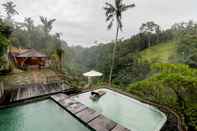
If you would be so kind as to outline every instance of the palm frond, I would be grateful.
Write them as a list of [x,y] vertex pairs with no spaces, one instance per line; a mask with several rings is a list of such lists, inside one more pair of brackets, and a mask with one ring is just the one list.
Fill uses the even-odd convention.
[[110,7],[111,9],[115,10],[115,7],[111,4],[107,2],[105,3],[106,7]]
[[40,20],[44,25],[46,22],[46,18],[42,16],[40,16]]
[[107,27],[108,30],[112,28],[114,20],[113,18],[109,23]]
[[18,14],[16,15],[20,14],[15,10],[16,4],[15,6],[14,2],[10,1],[8,2],[7,2],[3,4],[2,5],[6,11],[8,15],[9,14],[13,14],[12,15]]
[[131,4],[127,5],[123,4],[121,6],[121,11],[123,12],[129,9],[130,8],[136,7],[135,6],[135,4]]
[[116,9],[120,8],[121,3],[122,5],[123,0],[115,0],[115,3]]
[[105,14],[107,17],[115,12],[116,9],[115,8],[112,4],[106,2],[105,5],[104,10],[107,12]]
[[106,28],[110,29],[111,29],[111,28],[113,25],[114,20],[116,20],[117,24],[117,25],[120,29],[121,31],[123,27],[123,25],[121,20],[122,18],[122,12],[126,11],[127,9],[135,7],[135,4],[130,4],[128,5],[123,3],[123,0],[113,0],[115,1],[115,5],[114,6],[111,4],[107,2],[106,1],[105,6],[104,8],[106,17],[106,21],[109,22],[108,27]]
[[111,14],[110,15],[106,17],[106,21],[107,21],[111,20],[114,16],[115,15]]
[[48,24],[51,25],[52,25],[52,23],[56,21],[56,19],[53,19],[49,20]]

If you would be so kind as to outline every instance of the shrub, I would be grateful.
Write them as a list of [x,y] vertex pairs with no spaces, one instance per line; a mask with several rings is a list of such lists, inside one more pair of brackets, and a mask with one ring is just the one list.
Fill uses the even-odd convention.
[[163,104],[168,105],[179,110],[186,118],[186,122],[190,129],[196,129],[196,125],[197,119],[196,114],[197,110],[196,106],[197,100],[197,76],[196,69],[189,68],[189,66],[185,65],[163,64],[157,64],[152,66],[152,69],[157,72],[156,75],[155,75],[150,78],[149,79],[132,84],[128,87],[128,91],[132,93],[134,93],[146,99],[161,103],[159,104]]

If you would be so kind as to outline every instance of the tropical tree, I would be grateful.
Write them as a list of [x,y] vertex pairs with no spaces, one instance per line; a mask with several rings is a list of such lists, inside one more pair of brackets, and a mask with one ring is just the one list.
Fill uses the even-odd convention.
[[152,33],[159,33],[160,31],[160,26],[153,22],[154,21],[149,21],[147,22],[142,24],[140,28],[140,32],[145,34],[146,36],[147,34],[148,40],[148,47],[152,46],[151,45],[151,38],[150,38]]
[[8,70],[9,63],[8,58],[8,48],[10,43],[8,39],[12,32],[11,27],[9,26],[0,19],[0,71]]
[[13,3],[15,2],[9,1],[1,5],[4,7],[4,8],[7,15],[7,19],[10,20],[11,20],[14,15],[18,15],[19,14],[15,8],[17,6]]
[[115,58],[117,43],[120,29],[122,31],[123,26],[122,21],[122,13],[126,11],[130,8],[136,7],[135,6],[135,4],[127,4],[123,3],[123,0],[115,0],[115,3],[113,4],[106,2],[104,7],[106,18],[106,22],[108,22],[108,27],[106,28],[111,29],[115,20],[116,22],[116,35],[115,42],[113,46],[112,61],[110,69],[109,79],[109,83],[111,86],[112,80],[112,75],[115,62]]
[[59,60],[60,70],[64,69],[63,68],[64,62],[64,49],[62,48],[62,44],[61,37],[62,33],[56,33],[55,35],[58,43],[57,44],[56,55],[57,55]]
[[48,20],[47,17],[40,16],[40,19],[42,23],[44,26],[44,30],[47,35],[51,30],[52,30],[53,24],[56,20],[57,19],[52,19]]
[[34,29],[34,22],[31,17],[27,17],[26,19],[25,17],[24,23],[25,21],[24,26],[25,27],[27,28],[27,32],[29,33],[26,34],[27,38],[26,38],[29,44],[28,45],[31,49],[33,47],[33,43],[35,42],[33,42],[35,38],[33,37],[34,31],[33,33]]
[[59,60],[60,69],[62,72],[63,66],[63,60],[64,56],[63,58],[64,54],[64,50],[60,48],[59,48],[57,49],[56,50],[56,54]]
[[28,31],[32,31],[34,27],[34,22],[31,17],[29,17],[25,18],[24,22],[25,20],[25,25],[28,30]]
[[47,51],[48,52],[47,50],[50,49],[45,46],[48,45],[54,44],[54,43],[51,36],[49,35],[51,34],[49,34],[53,27],[53,23],[57,20],[55,19],[47,19],[47,17],[40,16],[40,19],[42,23],[43,24],[42,29],[44,32],[44,36],[42,38],[42,43],[44,43],[42,49]]

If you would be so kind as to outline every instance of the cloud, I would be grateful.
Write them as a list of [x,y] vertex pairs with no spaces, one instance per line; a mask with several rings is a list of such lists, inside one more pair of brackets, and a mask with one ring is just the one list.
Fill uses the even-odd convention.
[[[55,18],[57,19],[54,25],[53,32],[62,32],[64,38],[68,43],[70,45],[77,45],[90,46],[95,44],[94,41],[103,42],[109,41],[113,40],[115,35],[114,32],[115,30],[110,31],[106,30],[106,26],[104,13],[103,8],[105,1],[112,2],[114,0],[12,0],[16,3],[18,11],[20,12],[20,16],[15,17],[17,20],[22,21],[24,17],[32,17],[35,21],[36,25],[40,23],[39,16],[45,16],[49,18]],[[131,0],[124,0],[127,2],[135,2],[136,7],[124,13],[123,18],[124,29],[122,33],[121,31],[120,37],[128,38],[139,31],[139,28],[142,23],[147,21],[152,20],[159,24],[163,28],[167,28],[176,22],[186,21],[191,20],[197,20],[197,7],[196,9],[197,1],[195,0]],[[4,2],[9,0],[3,0]],[[2,10],[1,6],[0,10]]]

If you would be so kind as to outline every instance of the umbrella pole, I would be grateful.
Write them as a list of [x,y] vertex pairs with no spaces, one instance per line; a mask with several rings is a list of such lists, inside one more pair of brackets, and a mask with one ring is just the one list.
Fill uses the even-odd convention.
[[92,83],[92,81],[91,77],[88,77],[88,87],[90,87]]

